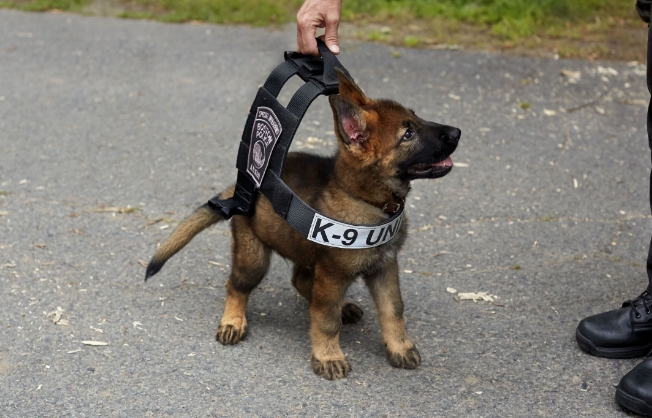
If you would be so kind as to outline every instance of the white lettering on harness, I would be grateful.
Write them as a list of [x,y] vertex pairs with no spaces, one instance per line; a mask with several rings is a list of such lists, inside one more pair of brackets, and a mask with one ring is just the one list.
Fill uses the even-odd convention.
[[399,216],[390,223],[383,225],[372,227],[352,225],[336,221],[317,213],[314,215],[309,233],[307,238],[311,241],[324,245],[341,248],[370,248],[384,244],[393,238],[398,232],[400,228],[403,215],[403,211]]

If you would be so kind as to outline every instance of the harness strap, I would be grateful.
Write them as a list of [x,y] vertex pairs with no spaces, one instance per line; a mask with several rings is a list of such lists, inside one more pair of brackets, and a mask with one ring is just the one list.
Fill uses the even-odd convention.
[[264,85],[265,88],[276,98],[280,92],[282,88],[288,80],[298,72],[298,68],[289,61],[285,61],[276,67],[268,77]]
[[[392,239],[400,227],[403,215],[403,205],[399,205],[394,211],[386,211],[392,217],[376,225],[353,225],[330,218],[316,211],[300,199],[282,180],[282,170],[290,145],[302,118],[312,102],[320,95],[336,94],[338,90],[338,80],[335,68],[339,69],[350,77],[348,72],[328,49],[323,41],[316,39],[322,58],[307,56],[293,52],[285,52],[285,61],[274,69],[258,92],[250,110],[240,144],[236,164],[238,172],[234,196],[228,199],[212,198],[207,206],[226,219],[234,215],[253,216],[258,190],[270,201],[275,212],[307,239],[324,245],[343,248],[368,248],[383,244]],[[285,109],[276,98],[287,81],[296,74],[305,82],[293,96]]]
[[313,82],[309,82],[300,87],[299,89],[290,100],[287,109],[298,118],[302,119],[309,106],[319,95],[324,94],[324,88]]

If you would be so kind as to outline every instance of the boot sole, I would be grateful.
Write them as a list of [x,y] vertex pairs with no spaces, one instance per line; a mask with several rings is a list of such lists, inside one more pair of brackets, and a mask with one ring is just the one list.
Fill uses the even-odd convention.
[[652,406],[646,402],[631,395],[623,391],[619,388],[617,388],[615,398],[618,403],[625,408],[634,412],[638,414],[648,416],[652,416]]
[[595,356],[613,359],[627,359],[647,356],[646,355],[652,350],[652,344],[640,347],[610,348],[604,348],[595,346],[589,339],[585,337],[577,329],[576,334],[576,340],[579,346],[585,351]]

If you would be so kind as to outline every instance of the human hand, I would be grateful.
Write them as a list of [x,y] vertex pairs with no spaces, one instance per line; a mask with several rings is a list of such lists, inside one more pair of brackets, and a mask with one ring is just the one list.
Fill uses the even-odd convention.
[[325,28],[325,34],[319,38],[324,41],[331,52],[336,55],[340,52],[337,33],[341,12],[342,0],[306,0],[297,15],[297,52],[304,54],[319,56],[317,45],[315,38],[316,28]]

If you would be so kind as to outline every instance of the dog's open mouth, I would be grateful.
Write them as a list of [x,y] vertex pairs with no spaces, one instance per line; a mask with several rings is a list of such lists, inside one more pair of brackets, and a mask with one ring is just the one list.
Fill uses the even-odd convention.
[[436,163],[421,163],[412,165],[407,169],[407,173],[414,178],[437,178],[442,177],[450,172],[453,166],[453,162],[450,156],[441,161]]

